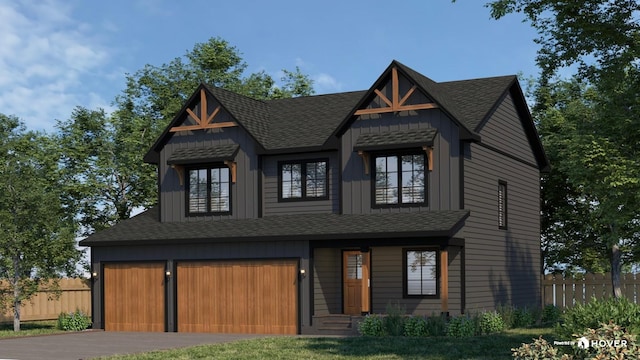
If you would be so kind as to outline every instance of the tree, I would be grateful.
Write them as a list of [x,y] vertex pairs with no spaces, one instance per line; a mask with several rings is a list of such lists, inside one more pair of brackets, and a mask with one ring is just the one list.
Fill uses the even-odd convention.
[[544,145],[554,165],[553,171],[543,180],[543,241],[546,264],[563,262],[593,272],[611,271],[615,296],[620,297],[620,275],[623,263],[629,264],[637,261],[640,247],[639,227],[640,215],[640,168],[638,146],[626,142],[627,135],[619,132],[626,126],[619,126],[620,119],[610,114],[608,96],[595,86],[587,85],[575,79],[571,81],[556,81],[538,89],[538,108],[535,112]]
[[[566,178],[566,184],[575,192],[576,210],[584,216],[576,234],[588,237],[596,236],[606,249],[585,248],[593,252],[593,261],[604,254],[608,254],[615,297],[621,297],[620,276],[624,254],[636,254],[638,243],[632,240],[637,237],[639,221],[637,192],[638,172],[640,110],[640,25],[637,18],[640,11],[640,3],[634,0],[592,0],[578,1],[538,0],[496,0],[488,3],[493,18],[499,19],[510,13],[522,13],[540,35],[536,40],[540,47],[536,61],[541,70],[540,88],[544,92],[546,86],[555,87],[550,83],[560,70],[576,66],[578,73],[574,81],[585,85],[575,94],[584,98],[570,98],[573,104],[582,101],[581,112],[572,113],[576,108],[562,106],[562,101],[541,102],[535,107],[546,116],[559,116],[563,123],[556,122],[559,148],[555,165]],[[549,229],[559,229],[560,237],[564,228],[576,225],[560,223]],[[566,201],[562,194],[546,195],[548,199]],[[543,137],[553,138],[554,131],[542,133]],[[563,186],[542,191],[563,191]],[[567,209],[566,204],[558,203],[558,208]],[[557,185],[561,179],[551,178]]]
[[293,71],[283,70],[282,86],[278,87],[274,79],[263,71],[242,77],[247,67],[236,48],[219,38],[211,38],[207,42],[195,44],[191,51],[161,66],[147,65],[132,75],[128,75],[126,89],[114,100],[118,109],[108,116],[102,109],[94,110],[78,107],[69,119],[58,123],[59,135],[58,141],[65,155],[63,160],[67,180],[74,190],[67,202],[77,213],[82,222],[82,233],[86,235],[112,225],[119,220],[129,218],[134,208],[147,208],[157,201],[156,167],[143,163],[143,156],[163,130],[182,107],[187,99],[201,82],[230,90],[259,99],[278,98],[313,94],[312,81],[297,68]]
[[12,308],[14,316],[14,330],[19,332],[21,304],[30,299],[41,286],[47,286],[51,289],[56,289],[59,276],[63,274],[71,275],[75,274],[75,266],[82,254],[75,246],[75,228],[73,216],[64,208],[62,200],[65,186],[61,180],[58,154],[51,138],[39,133],[25,131],[24,127],[16,118],[0,114],[0,278],[3,282],[0,286],[0,309]]

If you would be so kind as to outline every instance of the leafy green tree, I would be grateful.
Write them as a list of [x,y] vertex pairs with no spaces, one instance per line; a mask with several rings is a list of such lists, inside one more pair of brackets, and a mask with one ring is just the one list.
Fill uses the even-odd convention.
[[[640,25],[638,21],[640,2],[627,0],[596,0],[574,1],[544,0],[496,0],[488,3],[493,18],[498,19],[511,13],[522,13],[540,35],[536,40],[540,47],[536,61],[541,70],[540,91],[535,111],[552,124],[541,124],[542,138],[555,159],[556,172],[545,180],[547,188],[542,190],[549,210],[555,208],[556,216],[564,214],[567,220],[547,218],[549,242],[557,235],[560,240],[572,232],[575,237],[570,239],[584,246],[574,248],[582,251],[583,266],[602,267],[604,256],[608,257],[615,297],[621,297],[620,274],[624,258],[633,258],[638,251],[638,200],[640,125]],[[552,84],[560,70],[569,70],[577,67],[577,75],[572,82]],[[560,192],[567,190],[572,195],[569,199]],[[582,236],[587,241],[583,243],[576,236]],[[561,246],[556,241],[546,245]]]
[[554,168],[543,181],[543,242],[546,263],[565,263],[593,272],[611,271],[615,296],[621,296],[619,278],[623,262],[628,264],[638,261],[638,252],[640,248],[640,168],[638,147],[621,140],[628,136],[621,133],[620,118],[612,118],[607,103],[609,98],[596,87],[587,85],[575,79],[571,81],[556,81],[538,89],[538,108],[536,115],[545,149],[554,163]]
[[258,99],[265,99],[309,95],[313,93],[312,81],[297,68],[293,71],[283,70],[282,84],[278,86],[273,78],[263,71],[243,77],[247,66],[237,49],[221,38],[211,38],[206,42],[197,44],[186,54],[160,66],[148,65],[128,76],[126,88],[115,100],[116,111],[108,115],[101,109],[94,110],[77,107],[69,119],[58,123],[59,136],[57,140],[64,154],[62,161],[65,171],[65,178],[72,188],[66,203],[77,215],[82,225],[81,232],[86,235],[110,226],[118,220],[129,218],[134,208],[147,208],[157,201],[156,167],[143,163],[143,156],[201,82],[230,90]]
[[64,206],[62,200],[65,188],[59,169],[59,154],[51,138],[39,133],[27,132],[17,118],[0,114],[0,281],[0,309],[12,308],[14,317],[14,331],[20,331],[21,304],[30,299],[42,285],[55,290],[57,286],[57,280],[62,274],[75,275],[76,263],[80,260],[81,252],[75,248],[75,223],[73,217]]

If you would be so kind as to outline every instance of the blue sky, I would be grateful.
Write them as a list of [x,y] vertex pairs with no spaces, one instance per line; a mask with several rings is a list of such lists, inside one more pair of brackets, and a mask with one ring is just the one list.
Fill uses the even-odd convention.
[[193,0],[187,1],[153,0],[0,0],[0,113],[19,116],[30,129],[51,131],[57,119],[67,119],[75,106],[111,109],[113,99],[125,87],[125,74],[134,72],[147,64],[160,65],[182,55],[196,43],[215,37],[223,38],[240,51],[251,72],[263,70],[278,79],[281,68],[293,69],[297,66],[314,80],[317,93],[326,93],[368,89],[393,58],[437,81],[455,80],[521,73],[525,76],[535,76],[538,72],[535,66],[536,45],[533,41],[536,33],[515,14],[498,21],[490,19],[484,0],[429,0],[380,1],[376,0],[270,1],[233,0],[229,1]]

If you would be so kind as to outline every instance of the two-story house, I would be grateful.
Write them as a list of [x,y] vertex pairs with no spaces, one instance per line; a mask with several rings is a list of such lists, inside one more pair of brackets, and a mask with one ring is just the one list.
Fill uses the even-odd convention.
[[144,161],[158,165],[158,206],[83,240],[80,245],[91,247],[93,327],[109,330],[144,331],[282,333],[319,333],[327,323],[367,313],[383,313],[390,302],[405,308],[408,314],[452,314],[494,309],[497,305],[538,306],[540,297],[540,173],[549,166],[516,77],[509,76],[438,83],[394,60],[369,90],[266,101],[260,101],[201,84],[146,155]]

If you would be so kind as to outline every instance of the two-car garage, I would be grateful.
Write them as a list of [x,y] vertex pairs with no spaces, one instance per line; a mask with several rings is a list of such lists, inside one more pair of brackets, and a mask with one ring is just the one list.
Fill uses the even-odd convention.
[[[294,259],[275,260],[176,261],[175,274],[166,271],[165,262],[131,263],[105,263],[103,267],[103,283],[104,325],[106,331],[167,331],[167,306],[174,306],[178,332],[244,333],[267,334],[296,334],[298,330],[298,261]],[[167,303],[167,297],[175,290],[175,304]],[[169,284],[174,284],[175,289],[166,289]],[[175,276],[174,282],[169,281],[169,276]]]

